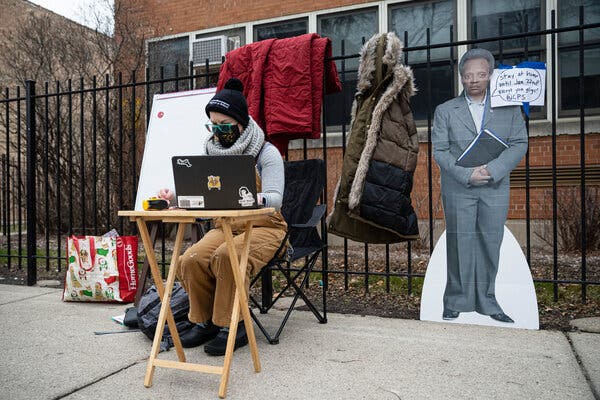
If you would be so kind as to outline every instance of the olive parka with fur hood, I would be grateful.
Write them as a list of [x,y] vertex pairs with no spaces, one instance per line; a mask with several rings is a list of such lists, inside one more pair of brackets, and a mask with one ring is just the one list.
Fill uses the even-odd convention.
[[351,114],[351,130],[344,157],[341,178],[336,191],[334,209],[329,217],[329,232],[357,241],[368,243],[393,243],[418,238],[417,217],[411,203],[411,193],[419,146],[417,131],[408,99],[415,93],[412,70],[401,64],[402,43],[394,33],[381,33],[373,36],[361,49],[357,88]]

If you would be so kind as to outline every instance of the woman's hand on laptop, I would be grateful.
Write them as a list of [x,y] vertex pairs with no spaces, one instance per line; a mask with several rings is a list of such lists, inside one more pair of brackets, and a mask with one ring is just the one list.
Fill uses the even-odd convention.
[[167,188],[161,188],[158,193],[158,197],[165,200],[170,204],[173,201],[174,197],[174,193],[171,189]]

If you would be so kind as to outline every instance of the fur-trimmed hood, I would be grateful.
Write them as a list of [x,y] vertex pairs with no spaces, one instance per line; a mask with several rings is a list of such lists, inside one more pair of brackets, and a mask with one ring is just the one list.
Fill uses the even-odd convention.
[[[397,92],[401,92],[406,101],[417,92],[411,68],[404,65],[401,63],[403,44],[397,36],[392,32],[377,34],[370,38],[362,47],[360,53],[360,62],[358,70],[357,97],[366,93],[372,88],[376,87],[391,72],[393,78],[390,86]],[[378,53],[383,55],[378,57]]]
[[355,177],[352,183],[349,199],[349,207],[351,211],[359,205],[367,172],[378,138],[384,112],[388,109],[393,101],[400,95],[402,101],[408,102],[410,97],[416,93],[413,74],[411,68],[401,63],[403,44],[393,32],[375,34],[363,46],[360,53],[360,62],[358,72],[357,92],[353,103],[351,115],[351,125],[354,125],[358,107],[364,98],[383,84],[385,88],[374,107],[371,122],[366,135],[365,146],[361,154]]
[[402,44],[393,32],[374,35],[363,47],[360,54],[357,89],[351,113],[351,128],[344,156],[341,177],[336,191],[334,210],[328,219],[330,232],[353,240],[369,243],[394,243],[418,238],[418,221],[410,199],[414,172],[417,162],[419,145],[416,127],[408,99],[416,92],[411,69],[401,64],[402,54]]

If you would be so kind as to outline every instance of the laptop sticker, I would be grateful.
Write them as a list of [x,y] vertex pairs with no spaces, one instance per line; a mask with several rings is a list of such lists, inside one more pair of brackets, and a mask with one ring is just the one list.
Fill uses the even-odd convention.
[[191,168],[192,165],[188,158],[184,159],[177,159],[177,165],[185,166],[189,168]]
[[209,175],[207,184],[209,190],[216,189],[221,190],[221,185],[220,176]]
[[178,196],[178,207],[183,208],[205,208],[204,196]]
[[239,195],[241,199],[239,200],[238,201],[242,207],[249,207],[253,206],[255,201],[254,196],[247,187],[243,186],[239,188]]

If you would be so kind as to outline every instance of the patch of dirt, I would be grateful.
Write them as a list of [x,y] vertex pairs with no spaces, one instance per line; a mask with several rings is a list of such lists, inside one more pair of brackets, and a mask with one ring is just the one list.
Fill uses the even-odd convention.
[[[423,278],[419,276],[412,278],[410,294],[408,284],[408,266],[406,252],[394,244],[387,253],[384,246],[369,246],[367,261],[364,246],[348,248],[348,257],[344,258],[344,248],[340,246],[332,246],[329,250],[329,271],[334,271],[329,276],[327,299],[327,311],[331,312],[396,318],[419,319],[421,290]],[[586,302],[582,301],[581,286],[577,284],[558,284],[556,290],[557,300],[554,299],[554,284],[537,282],[536,289],[541,329],[568,331],[572,329],[569,323],[574,319],[588,317],[600,317],[600,285],[587,285]],[[581,280],[581,254],[559,254],[557,258],[557,267],[555,272],[553,265],[553,255],[543,251],[532,251],[531,271],[534,279],[552,279],[556,275],[559,280]],[[587,281],[600,281],[600,251],[586,254],[587,262]],[[412,251],[411,274],[424,276],[430,255],[421,251]],[[319,309],[322,301],[322,291],[318,281],[320,274],[306,290]],[[392,275],[389,280],[385,277],[386,270]],[[363,273],[368,270],[369,278]],[[285,282],[281,279],[281,286]]]
[[[386,253],[386,246],[370,245],[366,256],[364,246],[350,246],[344,258],[344,246],[329,246],[329,274],[327,298],[327,312],[411,319],[419,319],[421,286],[429,258],[428,250],[412,249],[410,267],[407,258],[406,245],[391,245]],[[557,302],[554,298],[554,284],[537,282],[536,287],[541,328],[553,330],[571,330],[569,323],[571,319],[600,316],[600,285],[588,285],[586,302],[582,302],[580,284],[556,284]],[[557,255],[557,268],[552,267],[554,258],[551,250],[532,250],[531,271],[534,279],[549,280],[556,278],[560,280],[582,280],[581,254],[577,253],[561,253]],[[65,242],[52,239],[47,243],[44,237],[38,241],[38,251],[45,253],[45,249],[61,249],[60,260],[56,251],[53,259],[41,258],[38,262],[37,281],[51,280],[62,287],[65,271]],[[0,283],[26,285],[27,261],[22,257],[20,267],[18,258],[13,258],[11,268],[7,268],[6,261],[0,252]],[[586,277],[588,281],[600,282],[600,252],[587,253]],[[320,310],[322,297],[321,274],[315,273],[311,277],[307,293]],[[168,256],[173,246],[167,240],[163,253]],[[159,259],[163,250],[159,241],[156,248]],[[143,247],[140,246],[139,259],[144,257]],[[413,276],[409,293],[409,270]],[[15,250],[18,244],[16,240],[11,246]],[[319,261],[314,269],[321,269]],[[285,283],[281,278],[279,288]],[[390,279],[385,277],[389,271]],[[6,248],[4,243],[1,248]]]

